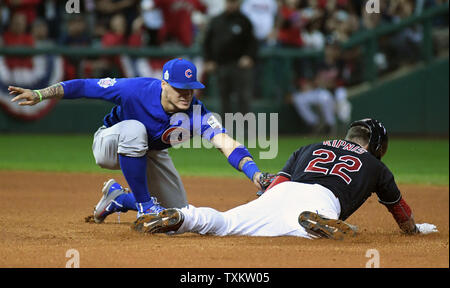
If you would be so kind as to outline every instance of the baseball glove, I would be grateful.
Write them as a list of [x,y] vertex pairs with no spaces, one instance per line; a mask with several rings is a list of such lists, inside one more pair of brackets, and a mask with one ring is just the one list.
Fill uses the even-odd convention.
[[278,175],[267,173],[262,173],[259,179],[259,183],[262,188],[261,190],[260,190],[256,193],[258,197],[262,195],[270,185],[277,176]]

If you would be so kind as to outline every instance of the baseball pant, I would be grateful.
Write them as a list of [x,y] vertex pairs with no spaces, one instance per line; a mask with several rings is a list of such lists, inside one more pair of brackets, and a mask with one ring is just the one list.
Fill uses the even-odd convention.
[[168,153],[168,149],[162,150],[149,150],[147,136],[144,125],[138,121],[134,120],[124,120],[108,128],[104,126],[100,127],[94,135],[94,139],[92,148],[94,157],[98,166],[103,168],[115,170],[119,170],[120,168],[118,153],[130,157],[139,157],[147,155],[147,183],[149,192],[152,197],[156,197],[163,207],[173,207],[180,208],[187,205],[186,193],[180,177]]
[[298,222],[299,214],[305,211],[310,211],[318,213],[330,219],[338,219],[340,214],[340,203],[333,193],[329,189],[317,184],[308,184],[288,181],[275,186],[266,192],[260,197],[248,203],[224,212],[220,212],[212,208],[208,208],[202,207],[198,208],[190,205],[181,209],[185,218],[177,233],[193,232],[201,234],[207,234],[219,236],[237,235],[248,236],[294,236],[308,238],[313,238]]
[[332,93],[325,89],[316,89],[309,91],[305,92],[301,92],[294,94],[293,99],[294,106],[300,116],[306,121],[308,125],[313,126],[319,125],[320,121],[320,117],[316,115],[312,108],[313,106],[317,106],[322,114],[327,125],[332,127],[336,124],[335,113],[335,103]]

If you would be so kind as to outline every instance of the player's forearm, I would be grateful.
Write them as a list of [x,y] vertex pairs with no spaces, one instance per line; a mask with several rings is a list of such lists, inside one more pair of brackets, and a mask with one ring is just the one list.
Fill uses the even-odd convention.
[[[218,136],[212,139],[214,139],[213,143],[215,144],[219,151],[221,151],[224,156],[228,159],[235,149],[239,147],[244,147],[243,145],[238,142],[227,135],[222,133],[223,134],[216,135]],[[253,159],[249,156],[245,156],[245,157],[239,160],[237,167],[238,170],[242,171],[243,165],[249,161],[253,161]]]
[[53,85],[46,88],[37,90],[33,90],[33,94],[38,97],[41,97],[41,100],[52,99],[56,98],[59,99],[63,98],[64,94],[64,90],[61,84],[59,83],[58,83]]
[[386,205],[386,206],[389,211],[393,216],[399,227],[404,233],[409,234],[415,234],[419,232],[417,229],[412,212],[409,206],[404,199],[401,199],[398,203],[390,205]]
[[250,180],[254,181],[255,176],[259,176],[261,172],[254,161],[252,156],[249,152],[246,147],[227,135],[223,133],[215,136],[211,139],[216,148],[220,150],[228,160],[229,164],[239,171],[242,171]]
[[221,133],[216,135],[211,139],[211,141],[216,148],[217,148],[227,159],[230,155],[234,150],[236,148],[241,145],[240,143],[236,141],[225,133]]
[[[242,171],[243,168],[246,163],[254,160],[249,156],[244,156],[242,159],[238,160],[237,165],[234,165],[236,169]],[[230,156],[236,148],[241,147],[244,149],[245,147],[242,145],[238,145],[232,148],[218,148],[227,159],[230,159]]]

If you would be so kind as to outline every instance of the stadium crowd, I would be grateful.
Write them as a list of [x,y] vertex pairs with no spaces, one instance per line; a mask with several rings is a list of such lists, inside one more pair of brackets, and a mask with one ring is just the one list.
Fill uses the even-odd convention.
[[[296,61],[294,66],[295,74],[291,102],[300,107],[298,111],[309,125],[316,125],[318,120],[313,117],[307,119],[308,111],[300,111],[305,105],[305,92],[315,99],[330,98],[346,100],[342,88],[363,82],[361,47],[343,50],[340,44],[349,40],[352,36],[385,23],[394,23],[449,0],[380,0],[380,13],[366,13],[366,1],[360,0],[80,0],[80,13],[67,13],[67,1],[47,0],[1,0],[0,5],[0,45],[8,46],[21,45],[43,48],[58,45],[77,47],[111,47],[115,46],[144,47],[190,47],[194,45],[204,45],[209,24],[212,19],[224,13],[229,2],[239,2],[240,11],[252,24],[254,37],[258,48],[271,47],[284,47],[324,51],[325,58],[318,61],[309,59]],[[420,58],[420,47],[423,37],[421,26],[407,28],[389,37],[380,39],[375,61],[380,72],[390,71]],[[120,66],[117,57],[104,57],[80,60],[76,58],[65,57],[65,78],[88,77],[101,77],[109,74]],[[10,56],[6,63],[9,68],[32,65],[30,58]],[[433,24],[446,27],[447,37],[443,42],[448,44],[448,19]],[[341,110],[343,119],[349,116],[345,107]],[[259,64],[255,59],[255,70]],[[321,96],[311,95],[311,91]],[[331,118],[329,125],[334,124]],[[115,75],[121,75],[117,70]]]

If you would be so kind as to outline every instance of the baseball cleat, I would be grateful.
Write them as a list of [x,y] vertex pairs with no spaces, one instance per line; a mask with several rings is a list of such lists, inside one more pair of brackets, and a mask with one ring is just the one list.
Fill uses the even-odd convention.
[[95,223],[102,223],[107,216],[119,210],[114,208],[121,208],[122,206],[114,200],[120,195],[126,193],[124,188],[118,183],[113,179],[109,179],[111,180],[105,181],[103,186],[102,191],[103,196],[102,197],[95,207],[93,216]]
[[173,232],[177,231],[182,224],[184,220],[184,216],[180,210],[174,208],[170,208],[162,211],[157,214],[146,214],[140,217],[132,224],[131,228],[134,230],[139,232],[152,234],[155,233],[164,233],[173,231]]
[[162,207],[155,197],[151,197],[151,200],[147,202],[141,203],[137,203],[136,206],[138,211],[137,215],[137,219],[138,218],[147,214],[157,214],[162,211],[166,209],[167,208]]
[[317,237],[337,240],[341,240],[348,236],[356,236],[357,232],[357,227],[353,225],[347,223],[341,220],[329,219],[325,217],[313,212],[305,211],[300,214],[298,220],[299,224],[309,233]]

